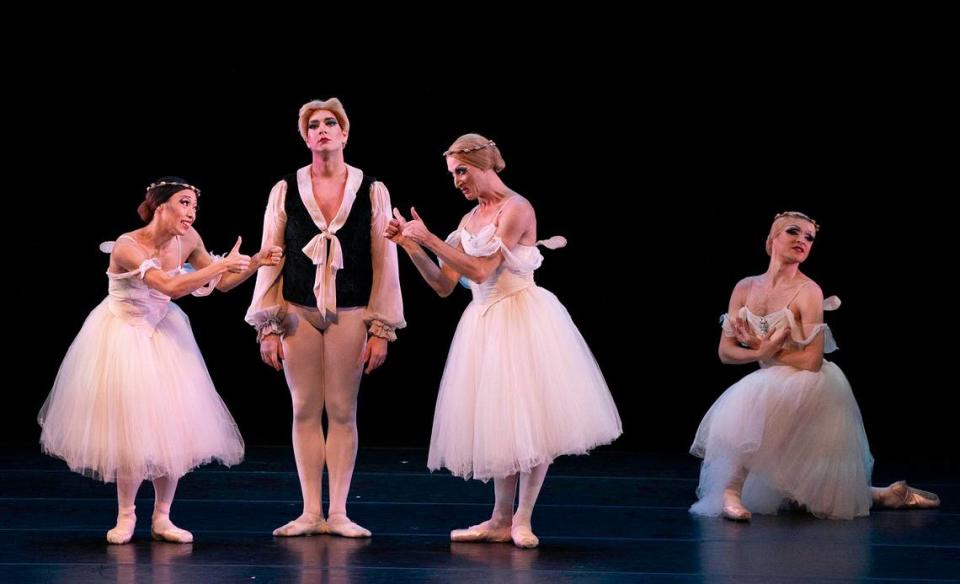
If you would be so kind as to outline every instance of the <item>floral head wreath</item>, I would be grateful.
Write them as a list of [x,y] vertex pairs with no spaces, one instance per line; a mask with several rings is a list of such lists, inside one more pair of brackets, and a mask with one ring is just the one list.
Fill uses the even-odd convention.
[[453,150],[448,150],[443,153],[444,157],[454,154],[463,154],[473,152],[489,147],[495,147],[496,145],[494,141],[490,140],[487,143],[471,147],[469,147]]
[[147,186],[146,191],[148,192],[156,188],[164,186],[178,186],[189,189],[193,190],[197,196],[200,196],[200,189],[190,184],[184,182],[170,181],[158,181],[151,184]]

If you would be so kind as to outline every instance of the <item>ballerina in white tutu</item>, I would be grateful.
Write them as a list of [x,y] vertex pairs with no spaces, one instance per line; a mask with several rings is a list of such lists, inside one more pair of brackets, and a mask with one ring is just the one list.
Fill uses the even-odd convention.
[[795,211],[776,215],[765,245],[770,261],[766,273],[741,280],[732,293],[720,338],[719,357],[724,364],[758,363],[761,368],[740,380],[720,396],[702,420],[690,452],[703,459],[697,502],[691,508],[691,513],[748,521],[752,512],[775,513],[785,504],[798,506],[819,517],[845,519],[868,515],[871,505],[894,508],[930,508],[940,505],[937,495],[916,489],[901,481],[884,488],[871,487],[870,480],[873,462],[857,402],[842,371],[822,356],[836,349],[829,327],[823,323],[823,310],[834,310],[841,302],[835,297],[824,299],[819,285],[798,270],[809,254],[819,227],[810,217]]
[[[429,231],[413,208],[410,222],[397,211],[384,235],[402,246],[424,278],[441,297],[451,294],[461,276],[468,281],[474,297],[462,316],[450,348],[438,396],[428,460],[430,470],[446,467],[455,475],[485,481],[494,478],[495,504],[491,520],[450,533],[453,541],[510,542],[527,549],[539,545],[532,530],[531,515],[550,463],[559,455],[583,453],[617,438],[623,432],[618,412],[595,359],[565,309],[552,293],[535,285],[533,274],[543,260],[537,246],[559,247],[566,243],[560,236],[537,242],[535,212],[529,201],[506,186],[498,175],[505,165],[496,144],[480,135],[468,134],[458,138],[444,155],[456,188],[478,205],[463,217],[458,228],[444,242]],[[423,248],[437,254],[441,265],[436,265]],[[515,513],[513,508],[519,482],[519,502]]]
[[[147,225],[123,235],[102,249],[111,253],[108,271],[108,296],[92,311],[65,356],[52,389],[39,413],[42,450],[65,460],[70,469],[104,482],[116,482],[119,508],[116,526],[107,533],[108,543],[129,543],[136,523],[134,500],[142,480],[152,480],[156,494],[151,530],[155,539],[184,543],[193,541],[192,533],[174,526],[169,516],[178,479],[193,468],[216,459],[229,466],[243,458],[243,442],[234,421],[213,386],[185,314],[170,300],[189,294],[207,296],[214,287],[225,292],[244,281],[260,266],[279,263],[282,249],[267,247],[252,257],[239,253],[240,239],[228,255],[218,260],[209,254],[193,225],[196,215],[199,190],[178,177],[166,177],[150,185],[138,212]],[[195,270],[183,268],[188,260]]]

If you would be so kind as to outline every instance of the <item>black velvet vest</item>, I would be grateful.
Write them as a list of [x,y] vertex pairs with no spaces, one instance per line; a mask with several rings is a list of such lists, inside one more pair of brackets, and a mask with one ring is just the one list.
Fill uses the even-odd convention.
[[[343,255],[344,268],[336,272],[336,303],[338,307],[367,306],[372,286],[371,234],[372,208],[370,198],[370,188],[375,179],[365,175],[361,182],[346,222],[335,234],[340,242]],[[300,196],[296,173],[284,177],[287,187],[285,206],[287,219],[284,237],[286,258],[283,273],[283,296],[288,301],[308,307],[316,307],[316,298],[313,291],[317,267],[302,250],[320,231],[313,221]]]

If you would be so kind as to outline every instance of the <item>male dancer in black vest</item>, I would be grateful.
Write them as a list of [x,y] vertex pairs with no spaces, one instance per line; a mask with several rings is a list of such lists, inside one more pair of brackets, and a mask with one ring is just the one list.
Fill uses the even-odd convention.
[[[386,358],[388,341],[396,340],[395,329],[405,326],[398,274],[396,246],[381,235],[392,217],[390,197],[385,185],[344,162],[343,150],[349,135],[349,120],[338,98],[306,103],[299,112],[299,131],[312,155],[312,163],[281,179],[271,190],[264,219],[263,242],[284,247],[284,258],[280,265],[260,270],[246,321],[257,329],[262,361],[285,374],[293,405],[293,444],[304,503],[302,515],[273,532],[276,537],[330,533],[347,537],[370,537],[370,531],[351,521],[346,514],[346,502],[357,452],[356,409],[360,378],[380,366]],[[322,505],[322,473],[325,463],[329,474],[329,509],[325,520]],[[321,422],[325,408],[329,425],[325,438]]]

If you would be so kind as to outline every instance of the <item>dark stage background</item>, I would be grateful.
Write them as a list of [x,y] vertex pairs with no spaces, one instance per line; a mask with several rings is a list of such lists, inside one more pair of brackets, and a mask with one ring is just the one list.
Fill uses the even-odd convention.
[[[804,270],[845,304],[827,317],[841,349],[832,356],[853,383],[877,460],[910,459],[952,465],[951,364],[956,358],[953,310],[957,226],[947,202],[956,195],[956,181],[940,182],[943,169],[957,167],[945,148],[946,101],[936,69],[887,53],[832,55],[795,50],[773,53],[744,47],[728,51],[667,47],[640,57],[622,56],[591,67],[531,58],[492,73],[472,59],[447,67],[384,57],[376,63],[331,64],[230,54],[122,59],[112,51],[64,51],[44,62],[15,66],[8,151],[14,150],[6,199],[8,311],[3,442],[37,442],[36,416],[66,350],[89,312],[105,296],[107,259],[97,245],[139,225],[135,211],[147,184],[161,175],[180,174],[203,189],[196,226],[211,251],[225,252],[241,234],[247,254],[257,250],[267,193],[278,178],[310,161],[296,128],[298,106],[310,99],[340,96],[353,123],[346,160],[385,182],[400,209],[415,206],[434,233],[447,234],[470,207],[452,186],[440,154],[457,135],[475,130],[497,141],[506,159],[505,183],[531,200],[537,211],[541,238],[562,233],[570,242],[566,249],[548,252],[536,279],[564,302],[597,357],[622,415],[625,434],[612,448],[684,453],[704,412],[723,389],[753,368],[722,366],[717,359],[718,321],[737,279],[766,270],[764,239],[775,212],[802,209],[824,226]],[[446,300],[434,296],[401,252],[401,277],[408,323],[383,368],[364,380],[359,417],[362,445],[426,447],[446,349],[470,293],[462,288]],[[242,320],[253,289],[252,280],[228,294],[181,300],[218,389],[250,444],[289,444],[289,399],[282,376],[260,363],[253,331]]]

